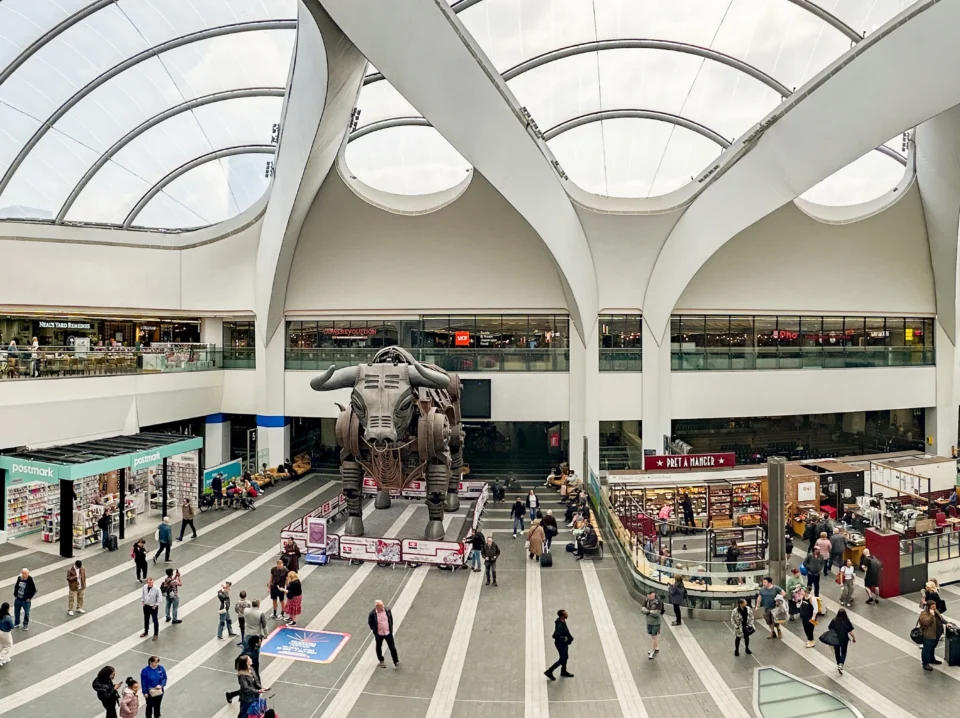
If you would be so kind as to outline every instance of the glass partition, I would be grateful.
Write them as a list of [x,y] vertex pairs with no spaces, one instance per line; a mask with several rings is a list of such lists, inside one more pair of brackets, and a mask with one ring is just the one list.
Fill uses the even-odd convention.
[[771,316],[675,315],[671,320],[671,366],[674,371],[709,370],[750,370],[827,368],[854,368],[933,365],[935,361],[933,318],[806,316]]
[[642,319],[640,315],[603,315],[599,316],[598,345],[600,371],[625,371],[638,372],[642,370]]

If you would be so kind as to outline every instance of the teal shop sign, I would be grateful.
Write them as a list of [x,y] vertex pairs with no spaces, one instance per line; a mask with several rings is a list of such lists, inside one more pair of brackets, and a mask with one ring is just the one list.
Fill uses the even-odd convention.
[[16,484],[39,481],[46,483],[57,483],[60,478],[60,465],[36,462],[0,456],[0,468],[7,470],[7,479],[10,484]]
[[136,453],[130,455],[130,461],[129,466],[134,470],[150,467],[161,463],[165,455],[158,446],[158,448],[148,450]]

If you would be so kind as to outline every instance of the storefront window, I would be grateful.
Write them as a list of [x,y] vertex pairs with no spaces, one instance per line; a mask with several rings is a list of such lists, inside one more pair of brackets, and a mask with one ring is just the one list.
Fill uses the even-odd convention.
[[697,315],[683,315],[681,318],[681,325],[680,329],[681,339],[681,351],[686,352],[692,352],[705,346],[705,325],[706,317]]
[[255,347],[255,322],[250,321],[223,322],[223,348],[250,348]]
[[729,334],[730,326],[729,317],[724,317],[708,316],[706,319],[706,337],[705,341],[708,348],[728,348],[730,345],[730,338]]
[[756,340],[758,348],[767,348],[777,346],[778,337],[777,321],[776,317],[758,316],[755,319]]
[[822,345],[822,333],[823,329],[822,322],[822,317],[801,317],[801,330],[800,345],[803,347],[818,347]]
[[751,316],[732,316],[730,319],[730,330],[731,346],[736,347],[753,347],[755,344],[754,327],[754,318]]
[[822,345],[827,348],[835,348],[842,347],[844,335],[843,330],[844,321],[842,317],[824,317],[822,321],[823,323],[823,334]]
[[924,346],[924,324],[922,319],[916,318],[906,318],[904,332],[904,346]]
[[800,317],[796,316],[782,316],[777,318],[777,338],[779,347],[795,347],[800,346]]
[[864,317],[846,317],[844,321],[844,326],[845,346],[860,347],[866,346],[866,321]]
[[889,335],[887,339],[887,346],[897,347],[901,347],[905,346],[904,337],[905,337],[904,328],[904,322],[903,318],[886,318],[886,327]]
[[871,347],[881,347],[888,346],[889,334],[886,327],[886,318],[866,317],[865,338],[866,346]]

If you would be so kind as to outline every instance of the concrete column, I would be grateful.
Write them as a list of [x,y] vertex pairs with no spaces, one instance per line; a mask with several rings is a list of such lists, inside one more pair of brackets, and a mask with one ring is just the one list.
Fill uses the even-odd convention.
[[773,457],[768,460],[767,467],[768,495],[768,551],[770,566],[770,575],[775,585],[784,586],[786,574],[785,537],[785,472],[786,460],[782,457]]
[[597,385],[596,375],[598,371],[597,328],[593,326],[585,347],[576,331],[569,331],[569,385],[570,399],[569,454],[568,459],[570,466],[579,472],[584,465],[584,437],[587,437],[589,450],[588,463],[596,472],[599,467],[599,435]]
[[[958,406],[960,406],[960,380],[958,380],[958,354],[957,349],[938,317],[935,324],[936,368],[936,406],[925,408],[925,441],[927,450],[941,456],[951,456],[951,450],[956,446],[958,437]],[[928,443],[932,437],[933,443]]]
[[274,467],[283,462],[285,458],[290,458],[290,447],[291,427],[286,417],[266,416],[257,415],[258,431],[258,455],[263,449],[269,453],[266,461],[270,467]]
[[642,339],[643,358],[642,377],[642,444],[645,451],[652,451],[657,454],[663,454],[663,436],[671,436],[672,405],[671,401],[672,387],[670,370],[671,364],[669,334],[669,325],[659,343],[644,316]]
[[257,447],[259,452],[266,449],[268,454],[266,459],[258,458],[258,464],[265,460],[272,468],[289,457],[290,443],[290,427],[284,411],[285,403],[285,322],[281,322],[274,334],[264,343],[258,330],[256,352],[256,395],[258,438]]
[[231,455],[231,422],[226,414],[213,414],[206,417],[204,441],[204,468],[209,468],[227,462]]
[[201,318],[200,323],[200,339],[202,343],[210,344],[214,344],[218,347],[221,347],[223,343],[223,318]]

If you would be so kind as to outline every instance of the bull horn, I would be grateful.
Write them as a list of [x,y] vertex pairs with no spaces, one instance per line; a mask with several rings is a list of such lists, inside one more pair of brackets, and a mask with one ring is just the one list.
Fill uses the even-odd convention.
[[313,390],[320,391],[330,391],[355,386],[358,371],[356,366],[350,367],[346,367],[336,370],[335,365],[331,365],[324,373],[311,380],[310,385]]
[[449,376],[444,372],[433,369],[415,361],[409,368],[409,375],[411,386],[416,387],[425,387],[433,389],[446,389],[449,385],[450,380]]

